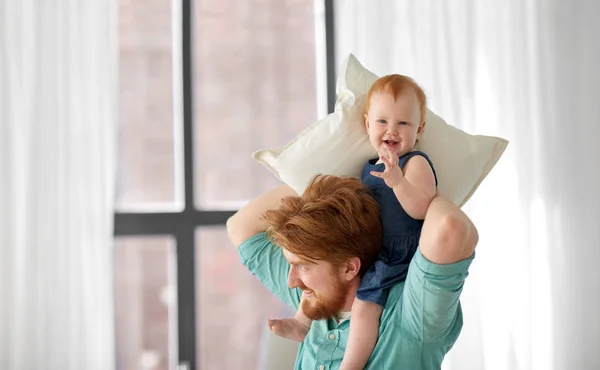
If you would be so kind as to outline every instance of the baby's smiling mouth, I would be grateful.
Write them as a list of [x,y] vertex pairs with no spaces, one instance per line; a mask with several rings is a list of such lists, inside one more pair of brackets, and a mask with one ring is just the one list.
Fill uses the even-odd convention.
[[396,146],[398,143],[397,141],[389,140],[385,140],[383,141],[387,146],[392,147]]

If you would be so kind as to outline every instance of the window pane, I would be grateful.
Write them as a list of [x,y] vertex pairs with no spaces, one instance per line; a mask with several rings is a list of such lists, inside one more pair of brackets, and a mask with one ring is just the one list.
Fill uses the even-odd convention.
[[119,61],[119,84],[120,122],[117,199],[117,207],[122,210],[144,206],[151,209],[151,203],[172,203],[177,200],[175,196],[173,117],[171,5],[170,1],[158,0],[120,0],[119,23],[120,54]]
[[175,360],[173,353],[176,345],[176,306],[175,243],[171,237],[118,237],[115,243],[115,280],[116,352],[118,370],[166,370],[173,369]]
[[250,370],[261,369],[263,360],[261,354],[265,352],[264,346],[268,338],[268,328],[266,322],[269,317],[280,317],[294,315],[285,305],[263,287],[260,283],[241,263],[237,252],[229,240],[224,227],[202,227],[196,231],[197,301],[198,343],[198,369],[246,369]]
[[243,202],[276,185],[276,180],[267,170],[253,161],[251,153],[261,148],[283,145],[299,132],[315,121],[317,109],[316,95],[315,13],[313,1],[271,0],[260,1],[244,0],[235,1],[200,0],[195,2],[194,84],[196,198],[198,207],[205,209],[235,209]]

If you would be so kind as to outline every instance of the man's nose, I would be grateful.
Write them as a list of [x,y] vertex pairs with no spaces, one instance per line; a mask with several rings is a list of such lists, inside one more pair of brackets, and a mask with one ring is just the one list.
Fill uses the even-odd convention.
[[291,289],[295,288],[299,286],[299,279],[297,276],[297,272],[296,272],[294,267],[292,266],[291,265],[288,275],[288,287]]

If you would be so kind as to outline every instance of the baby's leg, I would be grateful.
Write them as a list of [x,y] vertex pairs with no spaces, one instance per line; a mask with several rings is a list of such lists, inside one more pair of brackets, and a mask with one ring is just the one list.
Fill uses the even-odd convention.
[[347,345],[342,363],[339,370],[363,370],[376,344],[378,336],[380,318],[383,307],[371,302],[363,301],[357,298],[354,301],[351,312],[350,330]]
[[282,337],[300,342],[304,341],[312,322],[309,318],[304,315],[300,305],[294,318],[276,319],[269,319],[268,324],[271,331],[277,335]]

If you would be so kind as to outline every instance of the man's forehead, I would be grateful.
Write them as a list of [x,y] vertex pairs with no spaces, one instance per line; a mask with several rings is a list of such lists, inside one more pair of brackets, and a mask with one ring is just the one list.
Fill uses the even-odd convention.
[[288,262],[292,264],[307,263],[315,263],[305,258],[303,258],[283,248],[283,252],[284,256]]
[[284,256],[288,262],[292,263],[301,261],[300,260],[300,258],[296,255],[285,249],[282,249],[283,251]]

